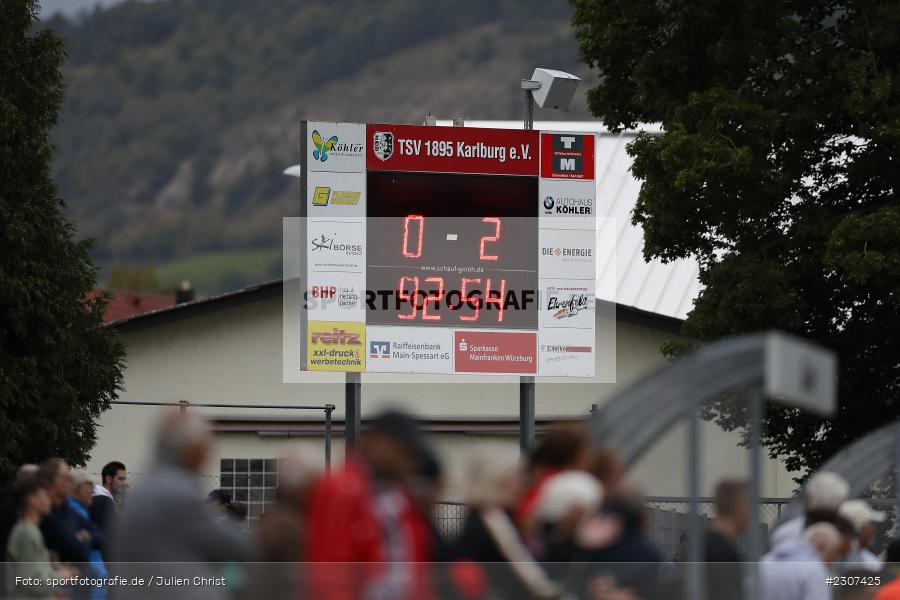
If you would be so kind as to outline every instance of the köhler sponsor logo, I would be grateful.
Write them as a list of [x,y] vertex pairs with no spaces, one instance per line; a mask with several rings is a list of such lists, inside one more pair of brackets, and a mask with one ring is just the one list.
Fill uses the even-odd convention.
[[544,214],[547,215],[557,214],[562,215],[593,215],[593,198],[587,197],[582,198],[578,197],[556,197],[548,196],[543,200]]
[[394,134],[391,132],[376,131],[373,135],[373,152],[377,158],[383,161],[390,159],[394,151]]
[[313,130],[311,137],[314,148],[312,153],[314,160],[325,162],[332,156],[349,158],[362,156],[364,149],[364,144],[340,142],[339,137],[334,135],[330,137],[322,134],[317,130]]
[[572,317],[578,314],[580,311],[588,308],[588,296],[585,294],[570,294],[569,298],[564,298],[554,295],[549,298],[547,309],[549,311],[557,311],[552,315],[556,319],[562,319]]
[[336,233],[329,238],[324,234],[321,235],[311,240],[311,252],[320,252],[324,251],[339,252],[347,256],[361,256],[363,252],[363,248],[362,244],[353,244],[336,241]]

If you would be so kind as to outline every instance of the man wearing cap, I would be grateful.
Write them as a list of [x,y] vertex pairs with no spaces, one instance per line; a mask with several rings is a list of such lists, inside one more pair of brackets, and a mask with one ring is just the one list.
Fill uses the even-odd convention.
[[803,498],[804,513],[796,516],[776,528],[771,534],[770,547],[774,548],[786,541],[796,541],[802,537],[806,526],[806,511],[836,511],[849,495],[849,486],[845,479],[838,474],[825,471],[814,474],[804,487]]
[[881,560],[869,550],[869,545],[874,537],[879,523],[883,523],[886,517],[885,513],[874,509],[864,500],[848,500],[841,504],[838,513],[852,523],[857,536],[852,545],[846,561],[849,566],[875,571],[881,570]]

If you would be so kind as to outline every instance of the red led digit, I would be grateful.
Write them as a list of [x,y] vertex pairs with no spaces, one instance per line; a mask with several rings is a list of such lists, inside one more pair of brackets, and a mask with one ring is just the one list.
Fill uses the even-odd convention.
[[438,283],[438,287],[437,294],[433,296],[429,293],[429,297],[423,302],[422,315],[423,320],[441,320],[441,315],[427,315],[427,306],[428,302],[434,302],[436,308],[439,308],[441,299],[444,294],[444,279],[441,277],[428,277],[424,279],[426,283],[433,282]]
[[[420,215],[407,215],[404,221],[403,242],[403,256],[411,258],[416,258],[421,257],[422,253],[424,224],[424,217]],[[418,221],[418,231],[416,248],[414,252],[409,252],[409,225],[412,220]]]
[[499,240],[501,232],[501,219],[494,217],[484,217],[481,222],[488,223],[494,223],[495,227],[495,231],[493,236],[482,236],[480,244],[480,260],[489,260],[494,261],[498,260],[498,255],[485,255],[485,246],[487,242],[495,242]]
[[[403,276],[400,279],[397,292],[398,298],[402,301],[409,301],[411,308],[411,314],[398,314],[398,319],[409,320],[416,319],[416,307],[415,298],[419,290],[419,279],[415,276],[411,277]],[[405,288],[406,279],[413,283],[414,287],[412,293],[406,293]]]
[[501,278],[499,291],[491,289],[491,279],[488,277],[486,284],[486,290],[484,303],[486,307],[491,304],[496,304],[499,311],[498,322],[503,322],[503,317],[505,309],[505,288],[506,280]]
[[481,278],[462,278],[461,281],[461,290],[460,290],[462,301],[468,305],[474,304],[475,307],[473,316],[461,316],[460,321],[475,321],[477,320],[482,301],[481,298],[473,298],[470,300],[467,296],[467,283],[481,283]]

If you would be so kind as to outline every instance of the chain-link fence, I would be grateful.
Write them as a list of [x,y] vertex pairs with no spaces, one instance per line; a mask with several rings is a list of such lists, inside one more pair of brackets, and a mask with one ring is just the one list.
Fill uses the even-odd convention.
[[[273,466],[270,461],[261,461],[228,459],[229,463],[222,465],[226,470],[219,475],[200,475],[200,481],[204,494],[218,488],[224,489],[230,493],[234,501],[244,503],[248,509],[248,519],[251,525],[273,502],[277,476],[272,473]],[[646,533],[667,559],[679,560],[685,555],[690,499],[686,497],[670,496],[649,496],[644,498],[647,509]],[[444,540],[451,541],[461,534],[468,512],[468,507],[464,502],[452,500],[437,503],[431,515],[435,529]],[[875,509],[886,513],[886,519],[880,526],[870,548],[877,553],[884,549],[892,537],[895,528],[894,503],[893,498],[866,498]],[[761,518],[765,536],[784,518],[790,517],[792,498],[762,498],[761,503]],[[700,497],[699,502],[700,514],[705,521],[713,516],[714,509],[712,497]],[[143,473],[128,473],[129,486],[136,485],[143,477]]]
[[[666,559],[679,560],[684,557],[686,549],[686,533],[688,529],[688,517],[690,509],[690,499],[686,497],[652,496],[644,498],[647,509],[646,534],[658,547]],[[435,508],[433,516],[435,528],[444,539],[453,541],[462,531],[468,509],[463,502],[441,502]],[[760,514],[764,530],[764,539],[768,537],[768,533],[785,517],[791,516],[789,506],[792,502],[792,498],[762,498],[760,505]],[[876,553],[880,553],[892,537],[894,529],[894,500],[889,498],[867,498],[871,505],[876,509],[886,513],[886,519],[880,526],[871,547]],[[700,513],[705,522],[712,518],[714,510],[713,499],[709,497],[703,497],[699,499]]]
[[[689,527],[690,497],[651,496],[644,499],[647,509],[646,533],[658,547],[666,559],[683,560],[686,553],[686,533]],[[770,530],[780,519],[784,510],[791,502],[792,498],[762,498],[760,504],[760,516],[765,538]],[[714,516],[714,498],[701,496],[698,500],[700,514],[705,526],[707,521]]]

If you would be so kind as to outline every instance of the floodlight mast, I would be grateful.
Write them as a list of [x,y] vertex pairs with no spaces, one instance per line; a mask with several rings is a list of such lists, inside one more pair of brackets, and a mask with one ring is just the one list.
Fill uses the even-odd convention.
[[521,81],[521,87],[525,93],[525,109],[524,130],[533,130],[533,118],[534,102],[533,91],[541,88],[541,83],[538,81],[527,79]]
[[[534,130],[534,120],[533,116],[535,100],[534,93],[546,85],[545,92],[539,97],[539,103],[542,108],[555,109],[567,111],[575,90],[580,79],[566,72],[540,68],[536,68],[530,79],[522,79],[520,86],[525,94],[525,107],[524,130]],[[521,376],[519,388],[519,442],[522,455],[528,457],[533,452],[535,444],[535,424],[536,420],[535,405],[535,376]],[[553,98],[547,102],[552,94]]]

